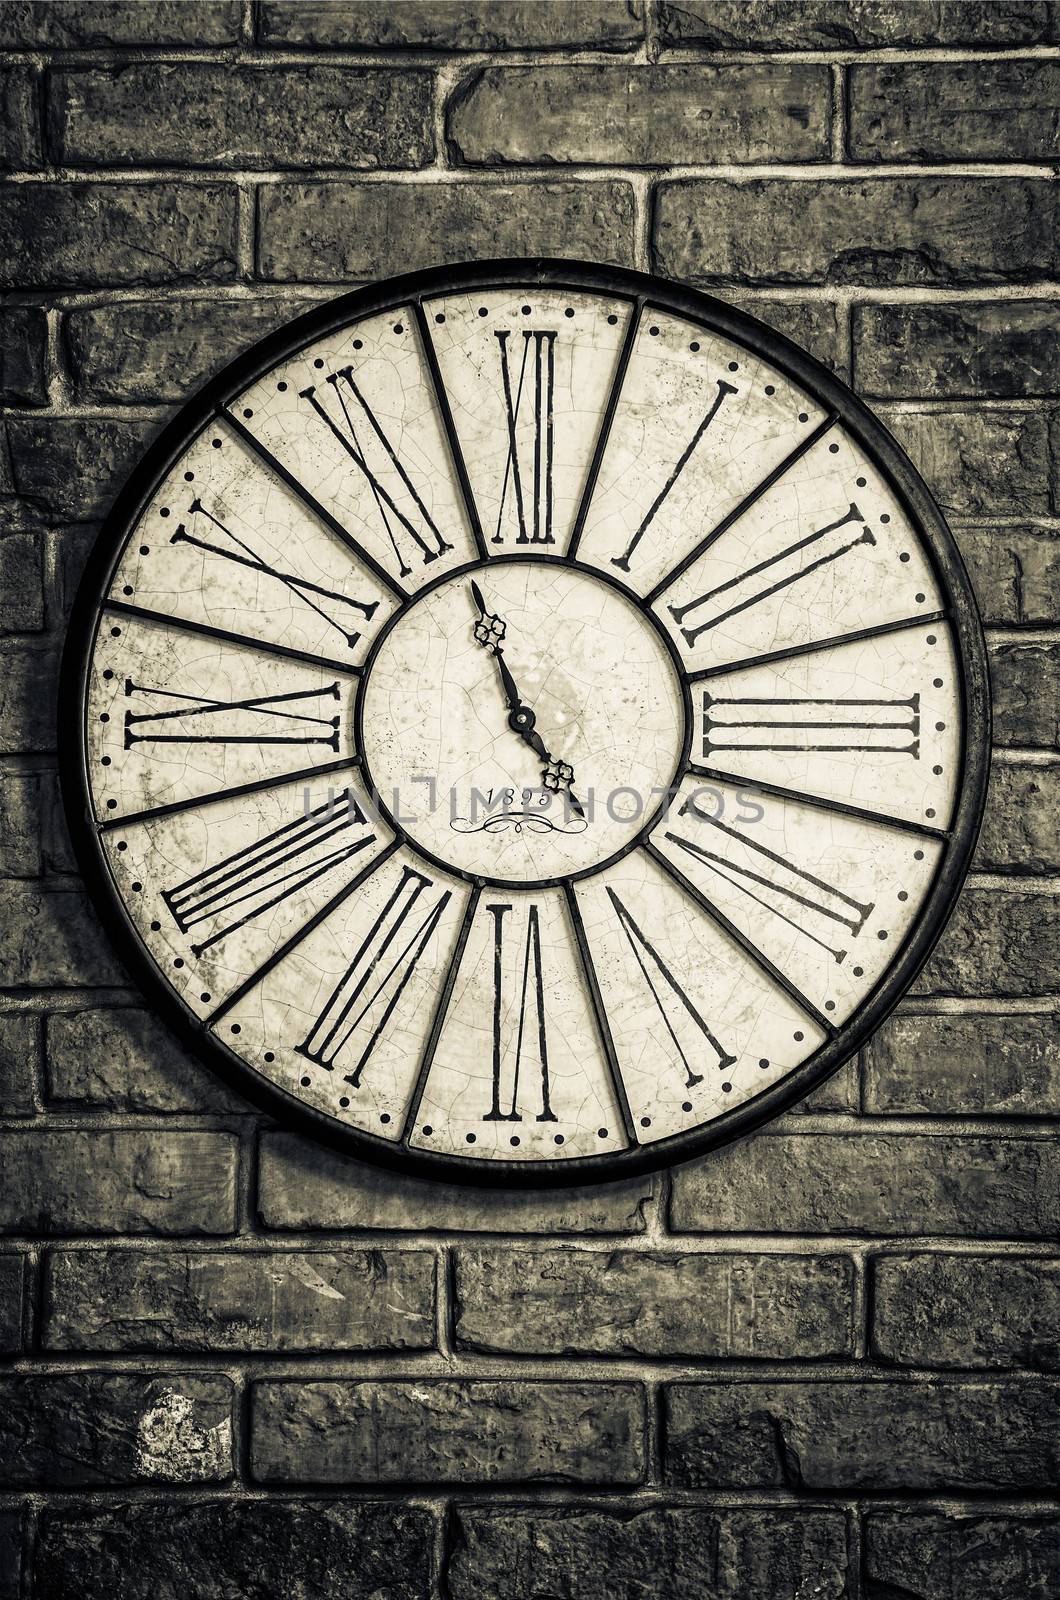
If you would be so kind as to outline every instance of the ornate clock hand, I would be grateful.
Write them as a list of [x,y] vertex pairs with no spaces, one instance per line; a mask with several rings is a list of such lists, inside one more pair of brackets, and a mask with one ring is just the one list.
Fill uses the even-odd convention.
[[542,770],[542,784],[553,793],[566,788],[572,809],[579,816],[584,818],[584,810],[571,788],[575,771],[570,764],[553,758],[535,727],[536,717],[532,708],[523,702],[514,679],[505,661],[501,644],[506,632],[504,620],[488,611],[481,590],[475,581],[471,580],[470,587],[473,600],[480,613],[479,621],[474,624],[474,638],[492,652],[497,662],[509,711],[508,724],[535,752],[545,765]]

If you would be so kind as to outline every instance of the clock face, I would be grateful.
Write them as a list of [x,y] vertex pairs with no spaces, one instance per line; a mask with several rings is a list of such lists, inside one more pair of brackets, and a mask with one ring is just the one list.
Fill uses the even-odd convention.
[[101,537],[80,593],[64,667],[66,801],[86,875],[134,973],[195,1049],[276,1110],[373,1158],[439,1175],[513,1183],[583,1181],[684,1158],[782,1109],[849,1057],[908,987],[939,933],[975,841],[985,782],[989,724],[981,637],[966,577],[941,518],[906,459],[850,392],[788,342],[722,304],[637,273],[528,261],[419,274],[328,304],[253,349],[183,412],[143,463]]

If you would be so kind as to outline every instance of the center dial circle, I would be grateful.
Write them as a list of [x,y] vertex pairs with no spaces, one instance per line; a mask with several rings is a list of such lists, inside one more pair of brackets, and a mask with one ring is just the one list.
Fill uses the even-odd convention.
[[543,883],[596,869],[632,845],[656,816],[681,764],[686,724],[684,697],[669,643],[648,613],[605,578],[551,561],[497,558],[417,596],[395,617],[367,667],[358,710],[365,771],[384,816],[430,858],[467,876],[495,882]]

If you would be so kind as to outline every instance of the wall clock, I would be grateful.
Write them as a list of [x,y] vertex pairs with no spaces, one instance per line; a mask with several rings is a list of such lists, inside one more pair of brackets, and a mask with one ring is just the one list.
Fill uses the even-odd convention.
[[778,1112],[847,1059],[907,989],[938,935],[970,859],[983,803],[989,744],[985,658],[970,584],[937,507],[897,445],[849,390],[788,341],[716,300],[643,275],[564,261],[475,264],[400,278],[326,304],[254,347],[187,406],[144,459],[101,535],[79,593],[63,668],[64,794],[80,858],[105,922],[151,1001],[201,1054],[276,1112],[370,1158],[456,1179],[518,1184],[579,1182],[683,1159]]

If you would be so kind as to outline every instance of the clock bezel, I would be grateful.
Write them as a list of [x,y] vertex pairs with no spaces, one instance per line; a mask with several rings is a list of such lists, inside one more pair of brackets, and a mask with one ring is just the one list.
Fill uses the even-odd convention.
[[[374,1164],[436,1181],[524,1189],[613,1181],[667,1167],[706,1153],[770,1121],[827,1080],[872,1036],[907,993],[943,931],[970,865],[982,819],[989,775],[991,715],[985,645],[975,596],[956,543],[929,489],[900,446],[853,391],[787,337],[698,289],[624,268],[556,258],[531,257],[444,265],[396,276],[321,303],[251,346],[186,402],[140,459],[118,496],[93,545],[72,608],[59,674],[58,755],[62,796],[76,858],[110,943],[147,1000],[187,1048],[232,1087],[283,1124]],[[832,1038],[774,1086],[705,1124],[651,1143],[597,1156],[526,1161],[446,1155],[383,1139],[323,1113],[264,1076],[209,1030],[168,983],[143,942],[111,875],[94,817],[88,770],[86,716],[89,671],[104,600],[129,535],[167,473],[221,407],[302,347],[358,319],[445,293],[525,286],[607,294],[679,315],[713,333],[732,338],[791,378],[832,410],[885,476],[918,532],[946,596],[960,686],[962,732],[956,805],[940,862],[920,913],[882,979]]]

